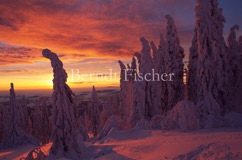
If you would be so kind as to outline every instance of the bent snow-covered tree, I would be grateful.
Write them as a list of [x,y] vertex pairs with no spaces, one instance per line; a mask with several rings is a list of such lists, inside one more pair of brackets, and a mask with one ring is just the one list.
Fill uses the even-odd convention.
[[69,87],[66,83],[67,79],[67,74],[63,67],[63,63],[60,60],[56,54],[45,48],[42,53],[44,57],[50,59],[53,70],[54,76],[53,83],[52,106],[53,106],[52,111],[53,128],[52,129],[52,137],[53,143],[50,152],[50,157],[52,158],[58,156],[63,156],[69,158],[80,157],[81,153],[80,148],[77,142],[77,132],[76,128],[73,107],[73,101],[72,97],[73,93]]

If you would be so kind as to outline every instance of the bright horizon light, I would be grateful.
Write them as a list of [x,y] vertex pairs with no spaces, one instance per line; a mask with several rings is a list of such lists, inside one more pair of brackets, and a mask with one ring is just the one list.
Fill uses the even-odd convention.
[[[39,89],[52,89],[51,82],[53,78],[53,71],[49,60],[45,59],[42,55],[42,50],[46,48],[57,54],[63,63],[65,69],[69,76],[68,83],[71,88],[88,88],[94,85],[97,87],[114,86],[119,87],[119,79],[114,81],[105,82],[99,81],[73,81],[70,79],[71,69],[79,69],[81,74],[88,73],[102,73],[106,74],[110,68],[119,73],[120,71],[118,60],[122,60],[125,64],[130,63],[133,53],[141,50],[140,37],[144,37],[150,41],[154,41],[158,46],[159,42],[160,33],[165,34],[166,24],[165,15],[170,14],[174,19],[180,39],[181,45],[185,50],[185,59],[187,61],[193,33],[195,17],[194,13],[195,1],[181,1],[177,0],[171,1],[157,1],[153,0],[136,2],[137,1],[84,1],[80,4],[77,0],[71,1],[64,1],[52,0],[54,1],[36,3],[33,1],[14,1],[2,1],[0,7],[1,12],[0,33],[0,90],[9,90],[9,85],[12,81],[18,89],[24,90]],[[219,5],[223,8],[223,14],[227,21],[224,28],[224,35],[227,36],[232,25],[237,23],[242,27],[242,21],[239,20],[241,8],[239,6],[240,1],[236,0],[232,3],[225,0],[221,0]],[[241,35],[242,31],[238,31],[237,36]]]

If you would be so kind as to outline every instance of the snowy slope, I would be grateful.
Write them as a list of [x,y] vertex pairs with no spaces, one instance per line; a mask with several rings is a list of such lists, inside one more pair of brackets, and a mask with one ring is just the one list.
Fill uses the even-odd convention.
[[[172,159],[185,154],[192,152],[201,148],[202,145],[204,153],[207,148],[212,145],[211,152],[218,154],[222,156],[228,153],[235,154],[238,152],[240,152],[239,156],[241,156],[242,150],[242,129],[235,130],[229,129],[205,130],[201,130],[189,132],[175,131],[170,131],[168,132],[159,130],[153,131],[149,131],[142,129],[135,129],[137,130],[124,131],[120,131],[114,130],[105,138],[104,142],[100,144],[96,142],[95,146],[102,147],[110,147],[108,153],[106,150],[106,154],[97,158],[98,160],[113,159],[127,160],[132,159],[150,160],[151,159]],[[202,152],[196,152],[199,154]]]
[[[86,142],[86,148],[85,155],[87,160],[93,160],[91,159],[102,160],[126,160],[137,159],[141,160],[160,159],[166,159],[181,158],[187,156],[200,156],[204,154],[215,155],[221,156],[226,155],[230,156],[229,158],[233,157],[241,158],[242,148],[242,129],[224,129],[202,130],[193,131],[185,132],[179,130],[173,131],[167,131],[157,130],[153,131],[142,129],[136,129],[125,131],[121,131],[114,129],[110,131],[108,136],[104,138],[100,141],[93,144],[90,142]],[[16,147],[15,149],[7,150],[0,150],[0,160],[7,159],[11,159],[16,160],[26,156],[28,151],[32,150],[34,146],[27,145],[27,146]],[[49,149],[50,145],[42,149]],[[211,160],[215,157],[210,157]]]

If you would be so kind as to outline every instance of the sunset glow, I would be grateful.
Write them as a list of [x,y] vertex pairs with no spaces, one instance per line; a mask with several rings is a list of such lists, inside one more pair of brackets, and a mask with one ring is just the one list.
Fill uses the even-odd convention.
[[[108,74],[110,68],[119,74],[119,67],[117,61],[120,59],[126,63],[130,62],[130,58],[135,51],[139,51],[141,46],[139,40],[140,36],[145,36],[149,40],[153,40],[157,45],[160,32],[164,32],[165,26],[165,22],[164,15],[171,14],[174,18],[177,25],[182,45],[185,49],[186,56],[187,55],[192,36],[194,17],[193,9],[196,1],[188,0],[186,4],[177,0],[148,1],[144,0],[138,1],[118,1],[114,0],[110,1],[99,0],[91,1],[83,1],[75,0],[67,1],[63,0],[39,1],[30,1],[2,0],[0,7],[0,66],[1,90],[9,90],[9,83],[13,82],[18,89],[48,89],[52,88],[52,70],[48,61],[42,57],[41,52],[44,48],[48,48],[59,55],[69,76],[68,83],[72,88],[83,88],[93,86],[119,86],[119,78],[109,81],[81,81],[70,78],[73,69],[78,69],[80,74],[93,73],[97,73]],[[231,25],[236,22],[242,23],[241,21],[236,21],[241,14],[240,5],[228,6],[227,0],[221,0],[220,4],[224,10],[225,17]],[[225,36],[231,26],[225,24]]]

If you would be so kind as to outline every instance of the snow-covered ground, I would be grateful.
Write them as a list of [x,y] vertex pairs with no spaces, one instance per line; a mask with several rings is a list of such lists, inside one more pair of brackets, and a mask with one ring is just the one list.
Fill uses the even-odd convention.
[[[108,160],[129,160],[133,159],[146,160],[156,159],[154,160],[169,159],[173,159],[175,158],[180,159],[189,157],[189,159],[193,158],[198,159],[220,159],[225,157],[227,159],[242,159],[241,155],[242,151],[242,129],[217,129],[207,130],[185,131],[178,130],[174,131],[152,130],[140,129],[136,129],[125,131],[120,131],[113,129],[105,138],[93,144],[90,142],[85,142],[86,148],[84,153],[86,157],[85,159]],[[0,150],[0,160],[9,160],[7,159],[18,160],[27,156],[28,152],[34,149],[35,146],[28,145],[22,146],[12,149]],[[51,144],[42,147],[42,151],[46,153]]]
[[[22,145],[24,146],[20,146],[12,148],[1,150],[0,151],[0,160],[18,160],[23,159],[27,156],[29,152],[36,148],[36,146],[32,145]],[[42,152],[46,153],[47,155],[48,153],[48,151],[51,146],[51,143],[48,144],[41,147]]]
[[201,145],[208,146],[206,145],[217,143],[218,148],[223,147],[224,143],[230,147],[230,150],[223,150],[223,152],[230,152],[235,153],[239,152],[242,153],[242,129],[223,129],[205,130],[191,131],[187,132],[179,131],[163,131],[159,130],[153,131],[149,131],[141,129],[123,132],[125,131],[113,131],[108,137],[104,139],[104,143],[94,145],[106,147],[111,147],[114,152],[103,156],[98,158],[99,160],[110,159],[111,154],[116,156],[118,155],[122,157],[117,159],[131,159],[140,159],[144,160],[157,159],[155,160],[164,159],[172,159],[180,155],[188,153],[198,149]]

